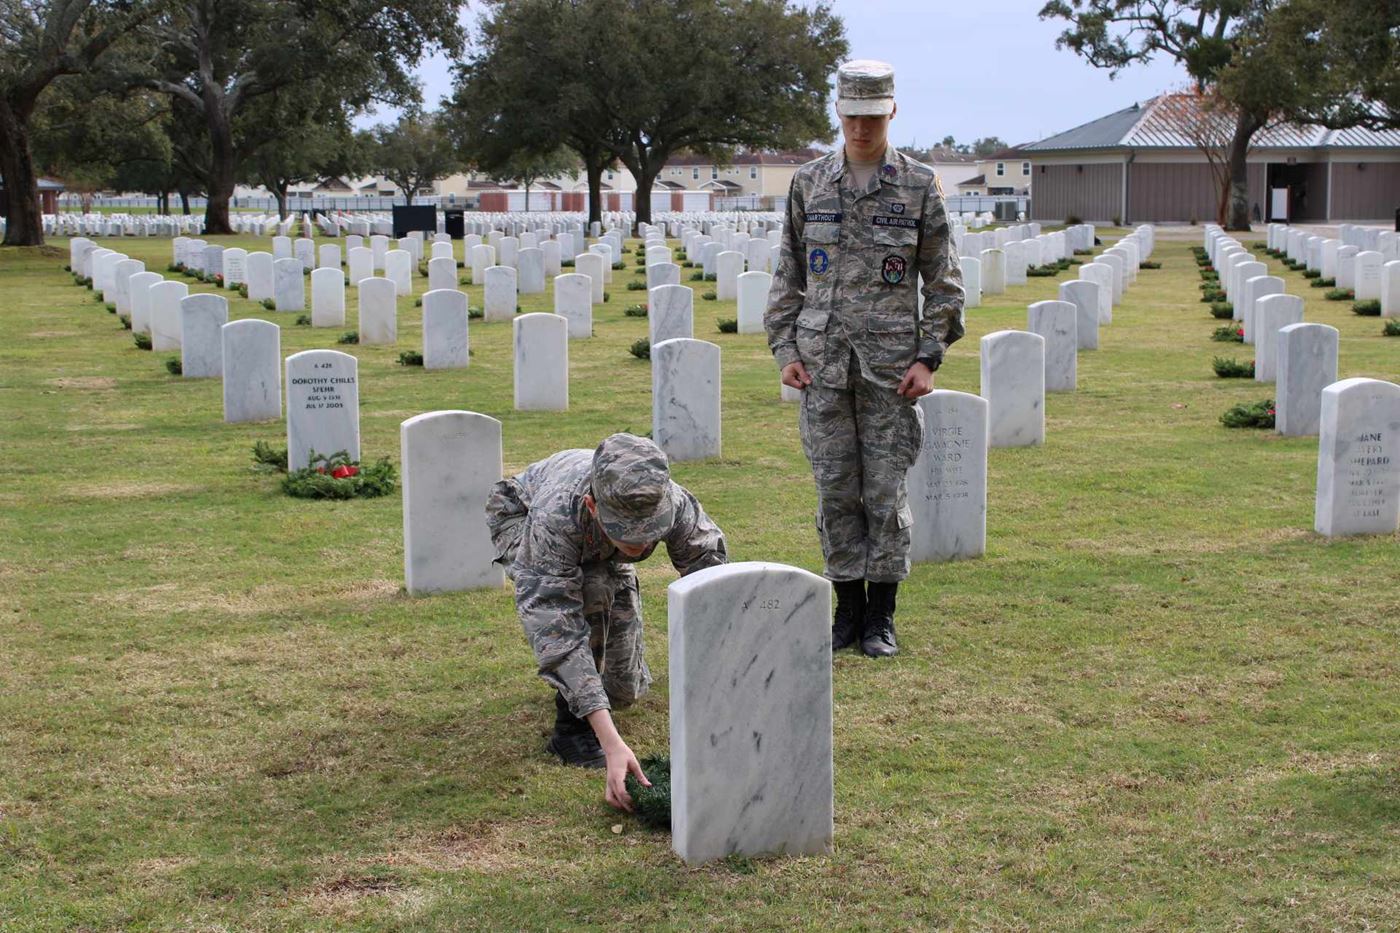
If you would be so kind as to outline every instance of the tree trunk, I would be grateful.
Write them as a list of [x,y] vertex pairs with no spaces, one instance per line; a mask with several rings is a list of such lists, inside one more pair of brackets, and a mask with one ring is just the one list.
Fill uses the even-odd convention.
[[207,202],[204,234],[232,234],[229,212],[230,202],[235,186],[237,160],[229,116],[224,112],[223,101],[206,91],[204,105],[211,146],[211,164],[207,187]]
[[286,220],[288,216],[287,199],[287,186],[282,184],[275,184],[273,190],[278,207],[279,219]]
[[637,189],[634,199],[634,209],[637,225],[651,222],[651,192],[655,179],[655,175],[650,166],[650,161],[644,153],[633,170],[637,183]]
[[0,170],[7,196],[7,225],[3,245],[22,246],[37,246],[44,244],[41,208],[38,190],[38,178],[34,168],[30,146],[27,108],[15,109],[9,100],[0,99]]
[[1224,225],[1229,231],[1250,231],[1248,168],[1247,158],[1253,135],[1264,126],[1265,121],[1255,118],[1252,114],[1241,112],[1237,120],[1235,132],[1230,144],[1228,165],[1229,205],[1229,214]]
[[182,213],[185,215],[191,215],[191,210],[188,191],[180,190],[179,194],[182,205]]
[[601,182],[605,164],[602,157],[594,156],[591,160],[586,158],[585,164],[588,188],[588,223],[590,228],[593,223],[601,221],[602,206],[601,199]]

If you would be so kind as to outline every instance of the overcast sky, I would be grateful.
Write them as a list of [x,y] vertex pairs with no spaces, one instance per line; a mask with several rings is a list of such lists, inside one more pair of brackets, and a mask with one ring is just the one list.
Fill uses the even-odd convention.
[[[1113,80],[1069,51],[1056,50],[1054,42],[1064,23],[1037,18],[1044,0],[832,0],[833,9],[845,22],[851,57],[881,59],[895,66],[898,112],[890,133],[896,145],[930,145],[951,134],[960,143],[994,135],[1011,144],[1029,143],[1186,84],[1186,74],[1168,58],[1128,69]],[[425,62],[419,70],[426,104],[432,108],[451,88],[451,64],[441,57]],[[362,127],[391,117],[387,114],[357,121]]]

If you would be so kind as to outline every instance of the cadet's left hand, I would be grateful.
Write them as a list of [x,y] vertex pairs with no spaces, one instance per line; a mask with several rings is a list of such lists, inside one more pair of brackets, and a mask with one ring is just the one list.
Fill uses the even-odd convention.
[[926,365],[920,362],[915,362],[907,371],[897,387],[897,394],[910,399],[914,399],[924,396],[933,390],[933,374]]

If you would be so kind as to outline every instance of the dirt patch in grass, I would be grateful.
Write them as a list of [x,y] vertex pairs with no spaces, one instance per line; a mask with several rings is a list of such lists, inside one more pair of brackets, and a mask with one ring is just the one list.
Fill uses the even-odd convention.
[[538,845],[539,828],[550,825],[543,817],[500,823],[480,822],[438,833],[412,837],[403,841],[398,847],[368,860],[372,865],[403,866],[436,871],[471,871],[486,874],[502,874],[529,869],[538,863],[529,851]]
[[354,919],[373,903],[385,901],[396,907],[412,906],[415,901],[421,903],[423,898],[421,893],[405,887],[401,882],[388,878],[343,876],[321,884],[313,888],[300,898],[314,913],[336,916],[341,919]]
[[[110,390],[115,389],[117,384],[116,379],[111,377],[59,377],[44,381],[46,385],[67,389]],[[40,336],[38,333],[30,336]]]
[[136,481],[81,484],[69,486],[64,489],[64,495],[71,499],[94,499],[108,501],[116,499],[139,499],[165,497],[177,494],[198,492],[200,487],[183,484]]
[[143,614],[163,614],[176,610],[190,612],[220,612],[241,616],[283,612],[292,606],[319,605],[340,602],[363,604],[401,595],[401,585],[398,580],[374,579],[342,583],[330,582],[314,587],[270,584],[239,592],[220,592],[184,583],[180,585],[165,584],[106,592],[93,597],[96,603],[122,607]]
[[26,335],[30,338],[35,338],[39,339],[48,338],[55,338],[79,336],[79,332],[69,331],[36,331]]

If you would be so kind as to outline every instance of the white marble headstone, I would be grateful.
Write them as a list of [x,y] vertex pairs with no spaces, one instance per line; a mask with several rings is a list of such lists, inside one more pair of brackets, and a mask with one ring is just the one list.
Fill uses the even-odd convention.
[[287,357],[285,362],[288,456],[288,468],[293,471],[308,467],[313,449],[318,455],[329,456],[345,450],[351,460],[360,460],[360,444],[357,359],[352,355],[333,350],[319,349],[300,352]]
[[1100,310],[1102,306],[1101,297],[1109,287],[1087,280],[1072,280],[1062,283],[1059,287],[1060,300],[1074,306],[1076,310],[1076,319],[1075,330],[1078,349],[1097,350],[1099,346],[1099,327],[1102,320]]
[[1337,329],[1326,325],[1311,323],[1296,323],[1281,327],[1278,334],[1275,430],[1281,434],[1291,436],[1315,435],[1319,433],[1322,389],[1337,381],[1339,334]]
[[569,322],[559,315],[547,313],[528,313],[515,318],[513,322],[514,370],[514,408],[520,411],[563,411],[568,409],[569,393],[568,345],[569,335]]
[[594,304],[602,303],[604,299],[605,269],[605,260],[603,256],[592,252],[583,252],[576,257],[575,266],[576,273],[588,276],[592,281],[591,299]]
[[964,310],[981,307],[982,287],[981,263],[979,259],[970,257],[961,257],[960,261],[965,295]]
[[717,345],[702,340],[675,338],[651,346],[653,405],[653,439],[673,462],[721,456],[721,351]]
[[981,264],[982,292],[984,296],[1005,294],[1007,284],[1006,267],[1006,257],[1002,249],[989,249],[982,251],[978,258]]
[[763,320],[773,276],[765,272],[755,271],[742,273],[738,278],[737,326],[739,334],[764,334],[765,330]]
[[302,311],[305,306],[305,286],[303,268],[300,260],[294,258],[278,259],[274,262],[274,300],[276,310],[280,312]]
[[1375,379],[1349,378],[1335,383],[1322,390],[1315,518],[1315,531],[1329,537],[1363,534],[1393,534],[1400,525],[1400,385]]
[[538,247],[528,247],[520,249],[517,255],[517,266],[519,289],[520,294],[543,294],[546,289],[544,254]]
[[693,338],[693,289],[682,285],[663,285],[649,292],[649,311],[648,315],[649,341],[652,346],[673,338]]
[[385,259],[384,277],[394,283],[397,295],[406,296],[412,294],[412,280],[414,269],[413,255],[410,251],[403,249],[396,249],[387,251]]
[[1092,303],[1085,312],[1081,312],[1076,302],[1062,301],[1042,301],[1031,304],[1028,309],[1028,330],[1045,338],[1045,391],[1050,392],[1074,391],[1076,387],[1078,342],[1077,323],[1080,313],[1094,314]]
[[182,368],[182,375],[187,378],[220,378],[223,371],[222,328],[228,321],[228,301],[221,295],[201,293],[183,298],[180,305]]
[[397,338],[397,290],[393,281],[384,277],[372,277],[361,280],[358,287],[359,321],[359,343],[363,345],[393,345]]
[[141,271],[129,277],[127,282],[132,332],[136,333],[151,334],[151,301],[150,288],[164,280],[162,276],[155,272]]
[[1387,318],[1400,317],[1400,260],[1392,260],[1383,266],[1381,272],[1381,289],[1380,298],[1382,309],[1381,316]]
[[568,321],[568,330],[570,339],[586,339],[592,336],[592,281],[589,276],[578,273],[560,274],[554,278],[554,313],[563,317]]
[[736,300],[738,292],[738,277],[744,269],[744,258],[742,253],[733,250],[720,253],[716,258],[717,276],[717,298],[722,301],[729,300]]
[[149,290],[151,312],[150,325],[153,352],[179,350],[181,345],[181,301],[189,295],[188,285],[184,282],[164,281],[151,286]]
[[834,831],[830,583],[806,571],[778,564],[750,562],[722,565],[695,572],[671,584],[668,589],[672,846],[681,859],[693,865],[732,855],[819,854],[831,851]]
[[[456,289],[458,284],[458,277],[455,259],[440,256],[428,260],[428,290]],[[435,248],[441,246],[445,244],[435,244]]]
[[980,353],[981,383],[980,395],[988,401],[988,438],[990,447],[1030,446],[1043,443],[1045,435],[1044,408],[1045,380],[1045,339],[1039,335],[1021,331],[1000,331],[982,337]]
[[916,401],[925,418],[922,448],[908,475],[908,495],[912,516],[910,560],[939,562],[980,556],[985,552],[988,442],[988,401],[978,396],[951,390],[935,390]]
[[423,295],[422,315],[424,368],[430,370],[468,367],[470,359],[468,302],[466,295],[454,288],[429,291]]
[[[468,411],[434,411],[407,420],[401,423],[402,501],[406,590],[411,596],[485,588],[500,588],[505,580],[486,525],[485,506],[493,485],[503,477],[502,424],[494,418]],[[427,294],[461,294],[439,290]]]
[[1256,357],[1254,378],[1256,382],[1273,382],[1275,378],[1279,346],[1278,333],[1282,327],[1302,322],[1304,307],[1303,298],[1282,294],[1263,297],[1254,303],[1253,318]]
[[277,324],[255,319],[244,319],[224,324],[221,329],[224,421],[229,423],[280,419],[282,412],[280,330]]
[[515,316],[517,307],[517,269],[502,265],[488,267],[484,274],[484,321],[491,322],[508,320]]
[[1099,286],[1098,295],[1098,325],[1112,324],[1113,286],[1114,271],[1109,265],[1102,263],[1085,263],[1079,267],[1079,280],[1092,282]]
[[373,252],[367,247],[350,248],[347,254],[348,284],[355,287],[363,279],[374,275]]

